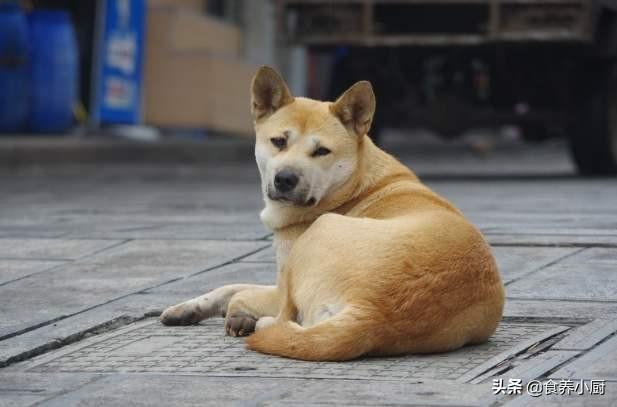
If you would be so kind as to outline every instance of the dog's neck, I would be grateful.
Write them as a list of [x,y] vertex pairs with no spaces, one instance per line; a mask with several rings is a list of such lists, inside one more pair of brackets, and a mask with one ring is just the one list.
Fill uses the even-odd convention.
[[276,232],[289,227],[300,224],[309,224],[322,214],[330,212],[344,213],[353,206],[354,202],[360,200],[363,195],[391,179],[402,176],[416,179],[415,175],[406,167],[393,157],[376,146],[367,135],[359,145],[358,164],[354,172],[346,183],[339,188],[332,196],[326,197],[314,207],[300,207],[273,201],[264,196],[265,206],[260,215],[261,219],[265,226]]

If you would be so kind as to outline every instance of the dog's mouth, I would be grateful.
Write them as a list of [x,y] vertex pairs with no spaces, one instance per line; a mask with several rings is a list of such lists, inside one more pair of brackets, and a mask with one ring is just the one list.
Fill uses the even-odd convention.
[[268,191],[267,195],[270,200],[297,206],[308,207],[315,205],[316,201],[315,197],[311,197],[307,199],[303,197],[283,195],[275,193]]

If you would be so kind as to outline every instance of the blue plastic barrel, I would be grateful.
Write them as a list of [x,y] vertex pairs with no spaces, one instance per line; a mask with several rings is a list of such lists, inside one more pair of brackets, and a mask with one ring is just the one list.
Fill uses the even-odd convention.
[[29,73],[28,60],[29,54],[28,27],[27,20],[23,12],[15,2],[6,2],[0,2],[0,133],[17,132],[23,130],[26,124],[28,114],[29,86]]
[[35,11],[30,16],[31,62],[31,92],[30,127],[33,132],[58,133],[66,132],[72,127],[74,120],[73,110],[78,99],[78,49],[74,30],[68,13],[61,11]]

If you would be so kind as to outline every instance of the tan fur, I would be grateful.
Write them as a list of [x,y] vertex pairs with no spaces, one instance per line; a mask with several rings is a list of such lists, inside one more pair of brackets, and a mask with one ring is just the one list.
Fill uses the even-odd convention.
[[[334,103],[292,97],[282,79],[271,68],[260,68],[252,87],[256,135],[256,156],[264,187],[265,208],[260,217],[274,231],[279,273],[276,287],[257,295],[235,294],[230,301],[227,314],[241,315],[248,312],[254,318],[268,317],[257,323],[258,330],[247,339],[247,347],[261,352],[305,360],[346,360],[365,355],[389,355],[448,351],[467,344],[485,342],[494,332],[501,318],[504,299],[503,286],[490,248],[482,236],[452,204],[423,185],[409,169],[373,144],[367,135],[375,105],[373,92],[368,82],[357,83]],[[298,204],[268,199],[267,190],[274,176],[282,168],[292,168],[300,174]],[[288,146],[280,152],[269,140],[283,134],[290,138]],[[333,152],[323,157],[311,157],[316,141]],[[337,170],[339,163],[353,164],[348,171]],[[308,199],[316,197],[314,205],[305,206]]]

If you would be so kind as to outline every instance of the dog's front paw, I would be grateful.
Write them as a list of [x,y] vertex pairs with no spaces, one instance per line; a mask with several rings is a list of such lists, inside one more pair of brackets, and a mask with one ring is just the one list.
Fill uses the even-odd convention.
[[160,315],[160,321],[165,325],[175,326],[180,325],[189,325],[197,323],[202,319],[196,306],[186,303],[182,303],[168,308]]
[[227,335],[235,337],[243,336],[247,336],[254,332],[257,321],[257,318],[247,314],[243,313],[236,314],[230,315],[226,318],[225,325],[225,330]]

